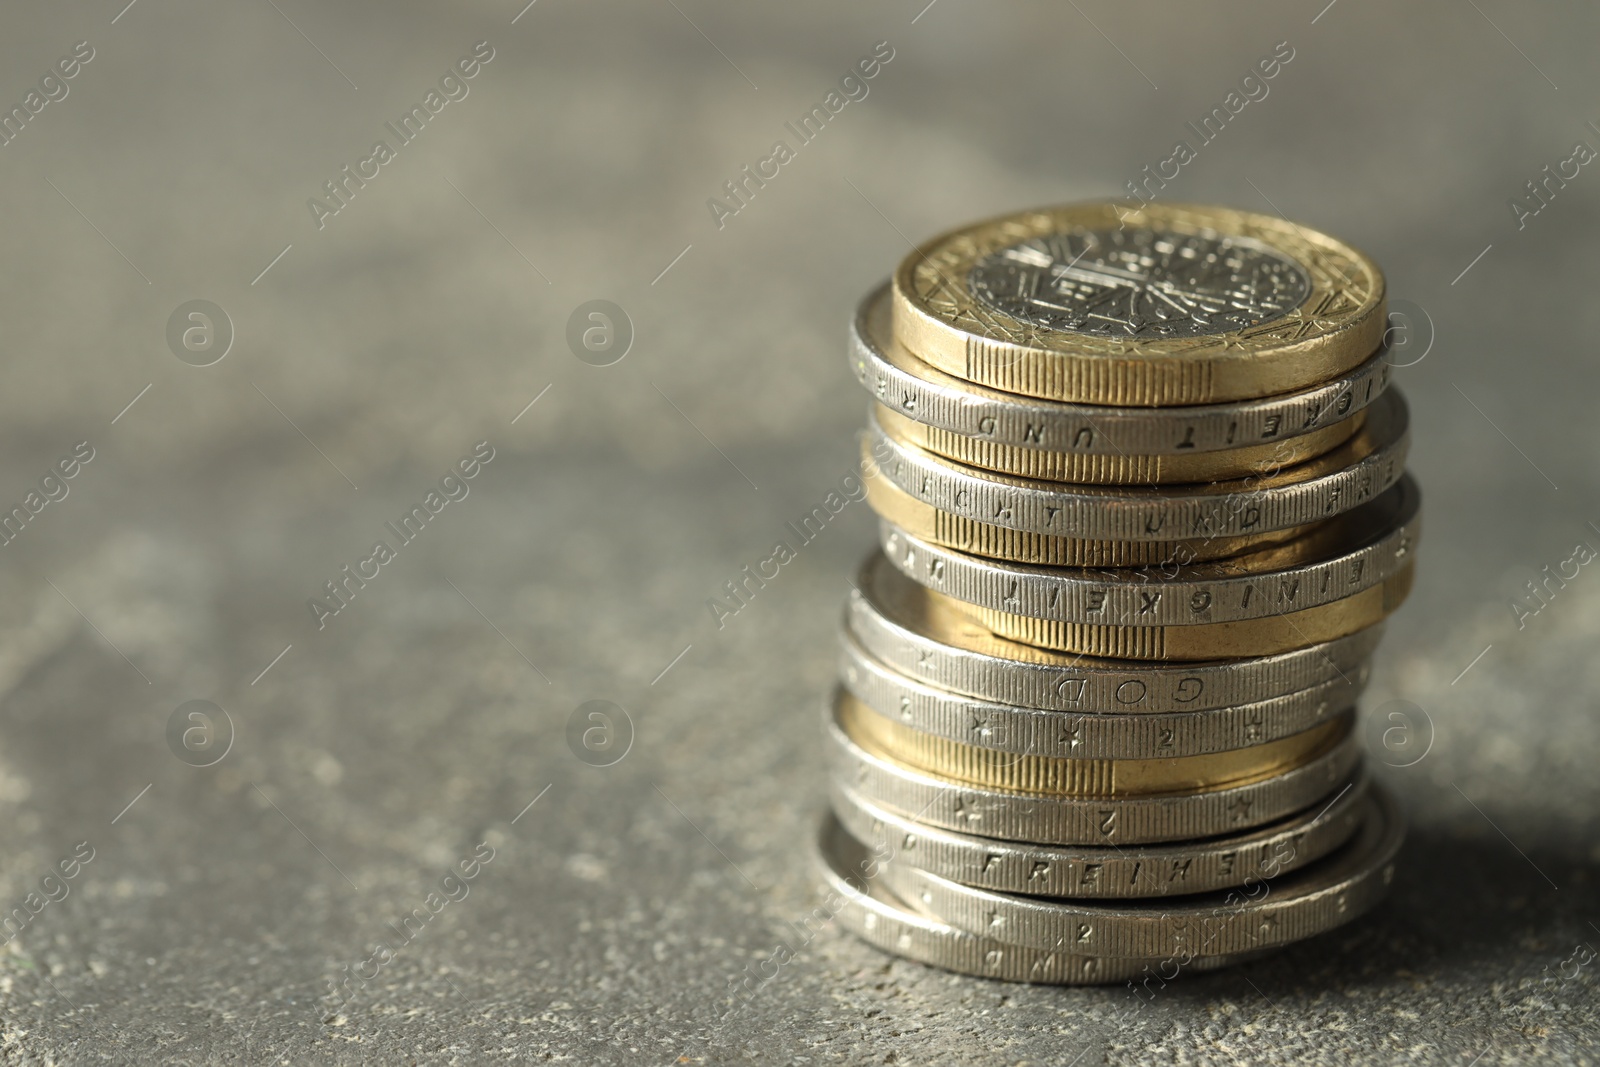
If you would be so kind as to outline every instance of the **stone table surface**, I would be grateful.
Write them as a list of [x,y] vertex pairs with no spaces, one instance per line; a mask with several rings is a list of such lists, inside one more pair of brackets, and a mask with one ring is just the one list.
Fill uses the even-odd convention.
[[[1599,182],[1574,145],[1600,145],[1595,12],[1574,5],[1313,3],[982,5],[966,0],[758,5],[497,0],[455,4],[65,0],[0,15],[0,105],[25,107],[26,124],[0,151],[5,245],[0,500],[19,504],[79,444],[94,455],[0,554],[0,912],[29,918],[0,955],[0,1061],[8,1063],[1431,1063],[1596,1062],[1600,754],[1600,578],[1590,566],[1537,602],[1524,584],[1600,541],[1594,244]],[[1066,990],[971,981],[889,958],[828,927],[742,1006],[729,983],[795,933],[813,903],[809,851],[825,789],[817,713],[848,578],[873,539],[865,506],[852,504],[737,615],[716,624],[705,602],[849,474],[864,403],[842,360],[846,315],[916,240],[958,222],[1034,204],[1116,194],[1155,165],[1281,41],[1294,56],[1160,194],[1279,212],[1347,238],[1383,263],[1414,340],[1403,372],[1427,517],[1416,594],[1391,624],[1365,705],[1378,716],[1406,706],[1432,745],[1414,766],[1381,767],[1413,824],[1391,898],[1352,926],[1232,971],[1175,982],[1142,1007],[1125,988]],[[318,621],[307,605],[483,441],[493,460],[336,615]],[[568,350],[568,317],[594,298],[622,306],[635,334],[624,360],[590,367]],[[633,744],[613,767],[586,766],[568,746],[568,719],[589,699],[627,709]],[[881,41],[893,59],[807,144],[787,130]],[[188,766],[177,743],[194,699],[225,709],[232,745],[212,767]],[[380,964],[374,947],[475,854],[475,878]],[[706,205],[783,138],[794,155],[733,214]],[[172,348],[168,320],[192,299],[219,305],[231,325]],[[433,90],[451,92],[408,141],[388,130]],[[345,176],[382,138],[392,155],[360,186]],[[330,1006],[329,985],[359,971],[349,1003]]]

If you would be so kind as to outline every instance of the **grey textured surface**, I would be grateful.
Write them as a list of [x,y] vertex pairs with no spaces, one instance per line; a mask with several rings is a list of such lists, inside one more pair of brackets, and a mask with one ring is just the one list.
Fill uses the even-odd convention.
[[[1523,582],[1599,539],[1592,279],[1597,177],[1586,167],[1519,231],[1506,199],[1594,134],[1596,14],[1571,7],[1371,3],[1023,6],[615,4],[505,4],[61,2],[3,15],[0,100],[14,101],[80,38],[96,56],[0,155],[7,272],[0,496],[16,500],[78,440],[97,456],[0,556],[0,908],[13,908],[82,840],[96,856],[0,955],[0,1060],[21,1063],[642,1063],[1595,1062],[1597,967],[1572,955],[1598,944],[1600,581],[1587,566],[1520,630],[1511,605]],[[1296,57],[1162,195],[1281,210],[1368,250],[1438,328],[1428,357],[1405,372],[1426,521],[1417,593],[1390,628],[1366,706],[1411,700],[1436,727],[1426,758],[1387,772],[1414,825],[1391,901],[1351,928],[1237,970],[1174,983],[1142,1008],[1126,989],[1062,991],[964,980],[887,958],[829,928],[737,1009],[729,981],[773,951],[811,907],[807,849],[824,789],[816,720],[847,576],[873,539],[865,507],[855,504],[719,631],[704,602],[848,472],[864,403],[842,360],[846,315],[916,237],[999,210],[1118,192],[1283,39]],[[471,487],[320,633],[304,603],[483,438],[498,452]],[[881,39],[896,49],[865,100],[850,104],[720,231],[704,204]],[[319,232],[305,202],[482,39],[496,50],[464,100],[450,104]],[[482,841],[497,851],[475,882],[338,1011],[321,994]],[[637,734],[627,758],[605,770],[580,764],[564,741],[570,711],[592,697],[629,708]],[[627,308],[638,336],[626,360],[594,369],[566,351],[568,313],[597,296]],[[198,697],[228,709],[238,740],[214,768],[184,766],[163,739],[172,709]],[[222,304],[238,329],[226,359],[195,369],[166,350],[167,315],[194,297]]]

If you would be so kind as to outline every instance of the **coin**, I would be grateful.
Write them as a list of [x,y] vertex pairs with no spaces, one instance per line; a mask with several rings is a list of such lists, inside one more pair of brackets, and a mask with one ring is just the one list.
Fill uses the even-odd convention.
[[823,821],[815,851],[821,902],[805,922],[837,920],[843,928],[883,950],[908,959],[965,975],[1010,981],[1065,985],[1087,985],[1138,979],[1157,972],[1168,981],[1181,970],[1201,972],[1245,961],[1251,954],[1140,960],[1103,958],[1019,948],[966,933],[912,908],[889,892],[878,877],[863,877],[861,872],[877,870],[871,853],[848,834],[830,814]]
[[1239,786],[1168,796],[1105,799],[1063,798],[990,789],[951,782],[904,765],[855,743],[834,722],[831,707],[823,724],[829,763],[836,780],[878,806],[935,826],[1004,840],[1065,845],[1116,845],[1167,842],[1235,833],[1277,821],[1325,799],[1352,774],[1362,754],[1353,732],[1324,753],[1276,777]]
[[1381,622],[1404,602],[1413,584],[1414,566],[1408,565],[1379,584],[1336,601],[1268,617],[1209,624],[1160,626],[1109,626],[1044,619],[976,606],[948,597],[947,602],[996,634],[1040,647],[1084,655],[1141,660],[1189,661],[1281,653],[1346,636]]
[[1014,530],[946,512],[915,498],[883,477],[866,481],[867,503],[878,515],[920,539],[989,558],[1056,566],[1139,566],[1227,557],[1267,545],[1289,541],[1315,528],[1316,523],[1245,536],[1203,538],[1185,541],[1097,541]]
[[876,551],[862,566],[846,605],[846,627],[868,653],[900,673],[953,692],[996,703],[1073,712],[1159,714],[1227,708],[1277,700],[1283,714],[1304,714],[1306,696],[1320,686],[1342,681],[1351,699],[1365,683],[1366,665],[1382,634],[1378,625],[1335,640],[1286,653],[1206,663],[1161,664],[1103,659],[1055,652],[1002,638],[971,620],[949,600],[906,578]]
[[850,330],[850,362],[857,379],[877,401],[926,426],[1007,446],[1088,456],[1183,456],[1252,446],[1329,427],[1366,408],[1389,384],[1391,362],[1383,349],[1349,372],[1292,393],[1226,404],[1139,408],[1060,403],[999,391],[953,377],[915,357],[891,337],[889,286],[876,289],[860,304]]
[[1365,422],[1365,412],[1359,412],[1338,423],[1300,435],[1227,451],[1170,455],[1076,455],[1067,452],[1000,444],[981,438],[969,437],[923,424],[879,403],[874,406],[874,420],[891,436],[942,457],[981,469],[1031,479],[1088,484],[1135,485],[1186,483],[1240,478],[1255,474],[1270,473],[1315,458],[1349,439]]
[[1420,493],[1408,476],[1380,496],[1294,540],[1226,559],[1134,570],[1049,568],[987,559],[929,543],[885,521],[880,522],[880,541],[885,557],[910,578],[958,600],[984,608],[1061,621],[1109,626],[1184,626],[1242,621],[1297,612],[1342,600],[1378,584],[1411,565],[1420,529]]
[[1405,834],[1398,804],[1387,790],[1374,783],[1365,801],[1361,827],[1354,839],[1320,862],[1286,873],[1256,878],[1242,887],[1178,900],[1121,901],[1111,904],[1004,894],[966,886],[904,863],[883,864],[880,876],[891,891],[957,928],[1026,948],[1112,956],[1158,956],[1182,949],[1198,954],[1242,952],[1280,946],[1325,932],[1366,912],[1385,895],[1394,873],[1394,859]]
[[848,788],[835,784],[831,792],[831,805],[842,826],[887,863],[905,863],[968,887],[1022,895],[1092,899],[1180,896],[1240,886],[1247,881],[1284,873],[1312,863],[1350,840],[1360,825],[1369,781],[1364,772],[1344,784],[1332,801],[1247,833],[1172,844],[1102,848],[1063,848],[984,838],[936,828],[872,804]]
[[966,226],[932,239],[903,260],[893,278],[893,334],[912,354],[953,375],[1015,393],[1083,403],[1140,406],[1204,404],[1291,392],[1336,377],[1366,360],[1380,346],[1386,327],[1384,278],[1374,262],[1336,239],[1271,216],[1195,205],[1097,202],[1021,213]]
[[1388,389],[1369,407],[1364,427],[1342,445],[1310,461],[1246,479],[1184,486],[1092,486],[1024,479],[984,471],[948,460],[889,435],[870,416],[862,444],[864,460],[904,491],[933,507],[994,525],[1035,533],[1099,540],[1164,541],[1247,535],[1318,521],[1350,509],[1381,493],[1401,477],[1408,444],[1406,407],[1397,389]]
[[1163,756],[1117,759],[1027,755],[976,746],[919,731],[871,711],[845,689],[836,694],[835,716],[839,725],[856,744],[905,765],[950,781],[1015,792],[1050,795],[1054,797],[1121,798],[1214,790],[1259,781],[1296,767],[1324,752],[1350,732],[1353,714],[1347,710],[1301,733],[1237,749],[1182,757]]
[[979,701],[909,679],[873,658],[847,630],[840,640],[840,675],[852,695],[869,709],[890,720],[921,733],[1000,752],[1086,759],[1130,759],[1191,756],[1238,749],[1299,734],[1352,705],[1368,674],[1366,663],[1352,671],[1352,679],[1336,679],[1309,690],[1256,703],[1216,709],[1165,714],[1076,713]]

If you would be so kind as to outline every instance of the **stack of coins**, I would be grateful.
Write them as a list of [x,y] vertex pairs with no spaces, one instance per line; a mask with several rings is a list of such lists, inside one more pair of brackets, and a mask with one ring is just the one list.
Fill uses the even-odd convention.
[[1107,982],[1218,967],[1329,930],[1371,908],[1389,884],[1404,825],[1394,800],[1363,771],[1354,711],[1384,619],[1408,594],[1419,527],[1419,489],[1404,472],[1408,409],[1389,384],[1384,277],[1375,264],[1348,245],[1281,219],[1216,207],[1098,203],[1028,212],[962,228],[919,247],[861,306],[852,326],[851,365],[874,399],[862,444],[870,503],[880,518],[880,547],[862,567],[841,628],[840,682],[825,713],[833,801],[819,840],[820,870],[833,915],[887,951],[965,973],[1033,982]]

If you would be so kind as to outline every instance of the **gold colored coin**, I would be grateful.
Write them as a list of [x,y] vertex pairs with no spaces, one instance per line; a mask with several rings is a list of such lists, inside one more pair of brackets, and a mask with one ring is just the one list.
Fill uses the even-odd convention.
[[918,538],[953,549],[998,560],[1043,565],[1080,567],[1133,567],[1218,559],[1288,542],[1316,529],[1319,524],[1310,524],[1246,536],[1220,537],[1175,542],[1099,541],[1020,531],[985,523],[926,504],[883,477],[867,480],[867,502],[878,515]]
[[978,607],[930,590],[929,598],[963,614],[1001,637],[1055,651],[1129,660],[1190,661],[1270,655],[1299,649],[1354,633],[1382,621],[1402,604],[1411,589],[1415,567],[1411,563],[1382,582],[1347,598],[1285,614],[1223,623],[1139,627],[1065,623]]
[[909,728],[874,712],[842,688],[836,694],[835,713],[839,725],[853,742],[875,755],[938,777],[982,787],[1072,797],[1121,797],[1196,793],[1254,783],[1283,774],[1334,748],[1349,733],[1354,716],[1353,710],[1295,735],[1246,748],[1186,757],[1141,759],[1079,759],[1014,754],[973,746]]
[[1024,212],[963,227],[929,241],[903,260],[893,278],[894,339],[922,360],[958,377],[1015,393],[1070,402],[1124,406],[1194,405],[1288,393],[1337,376],[1360,364],[1378,348],[1387,329],[1385,280],[1375,262],[1336,239],[1272,216],[1199,205],[1095,202]]
[[878,423],[888,435],[946,458],[986,470],[1034,479],[1087,484],[1167,484],[1228,480],[1277,471],[1322,455],[1350,439],[1365,424],[1365,411],[1310,433],[1231,450],[1177,455],[1116,455],[1077,453],[1015,446],[961,434],[915,421],[878,402],[874,405]]

